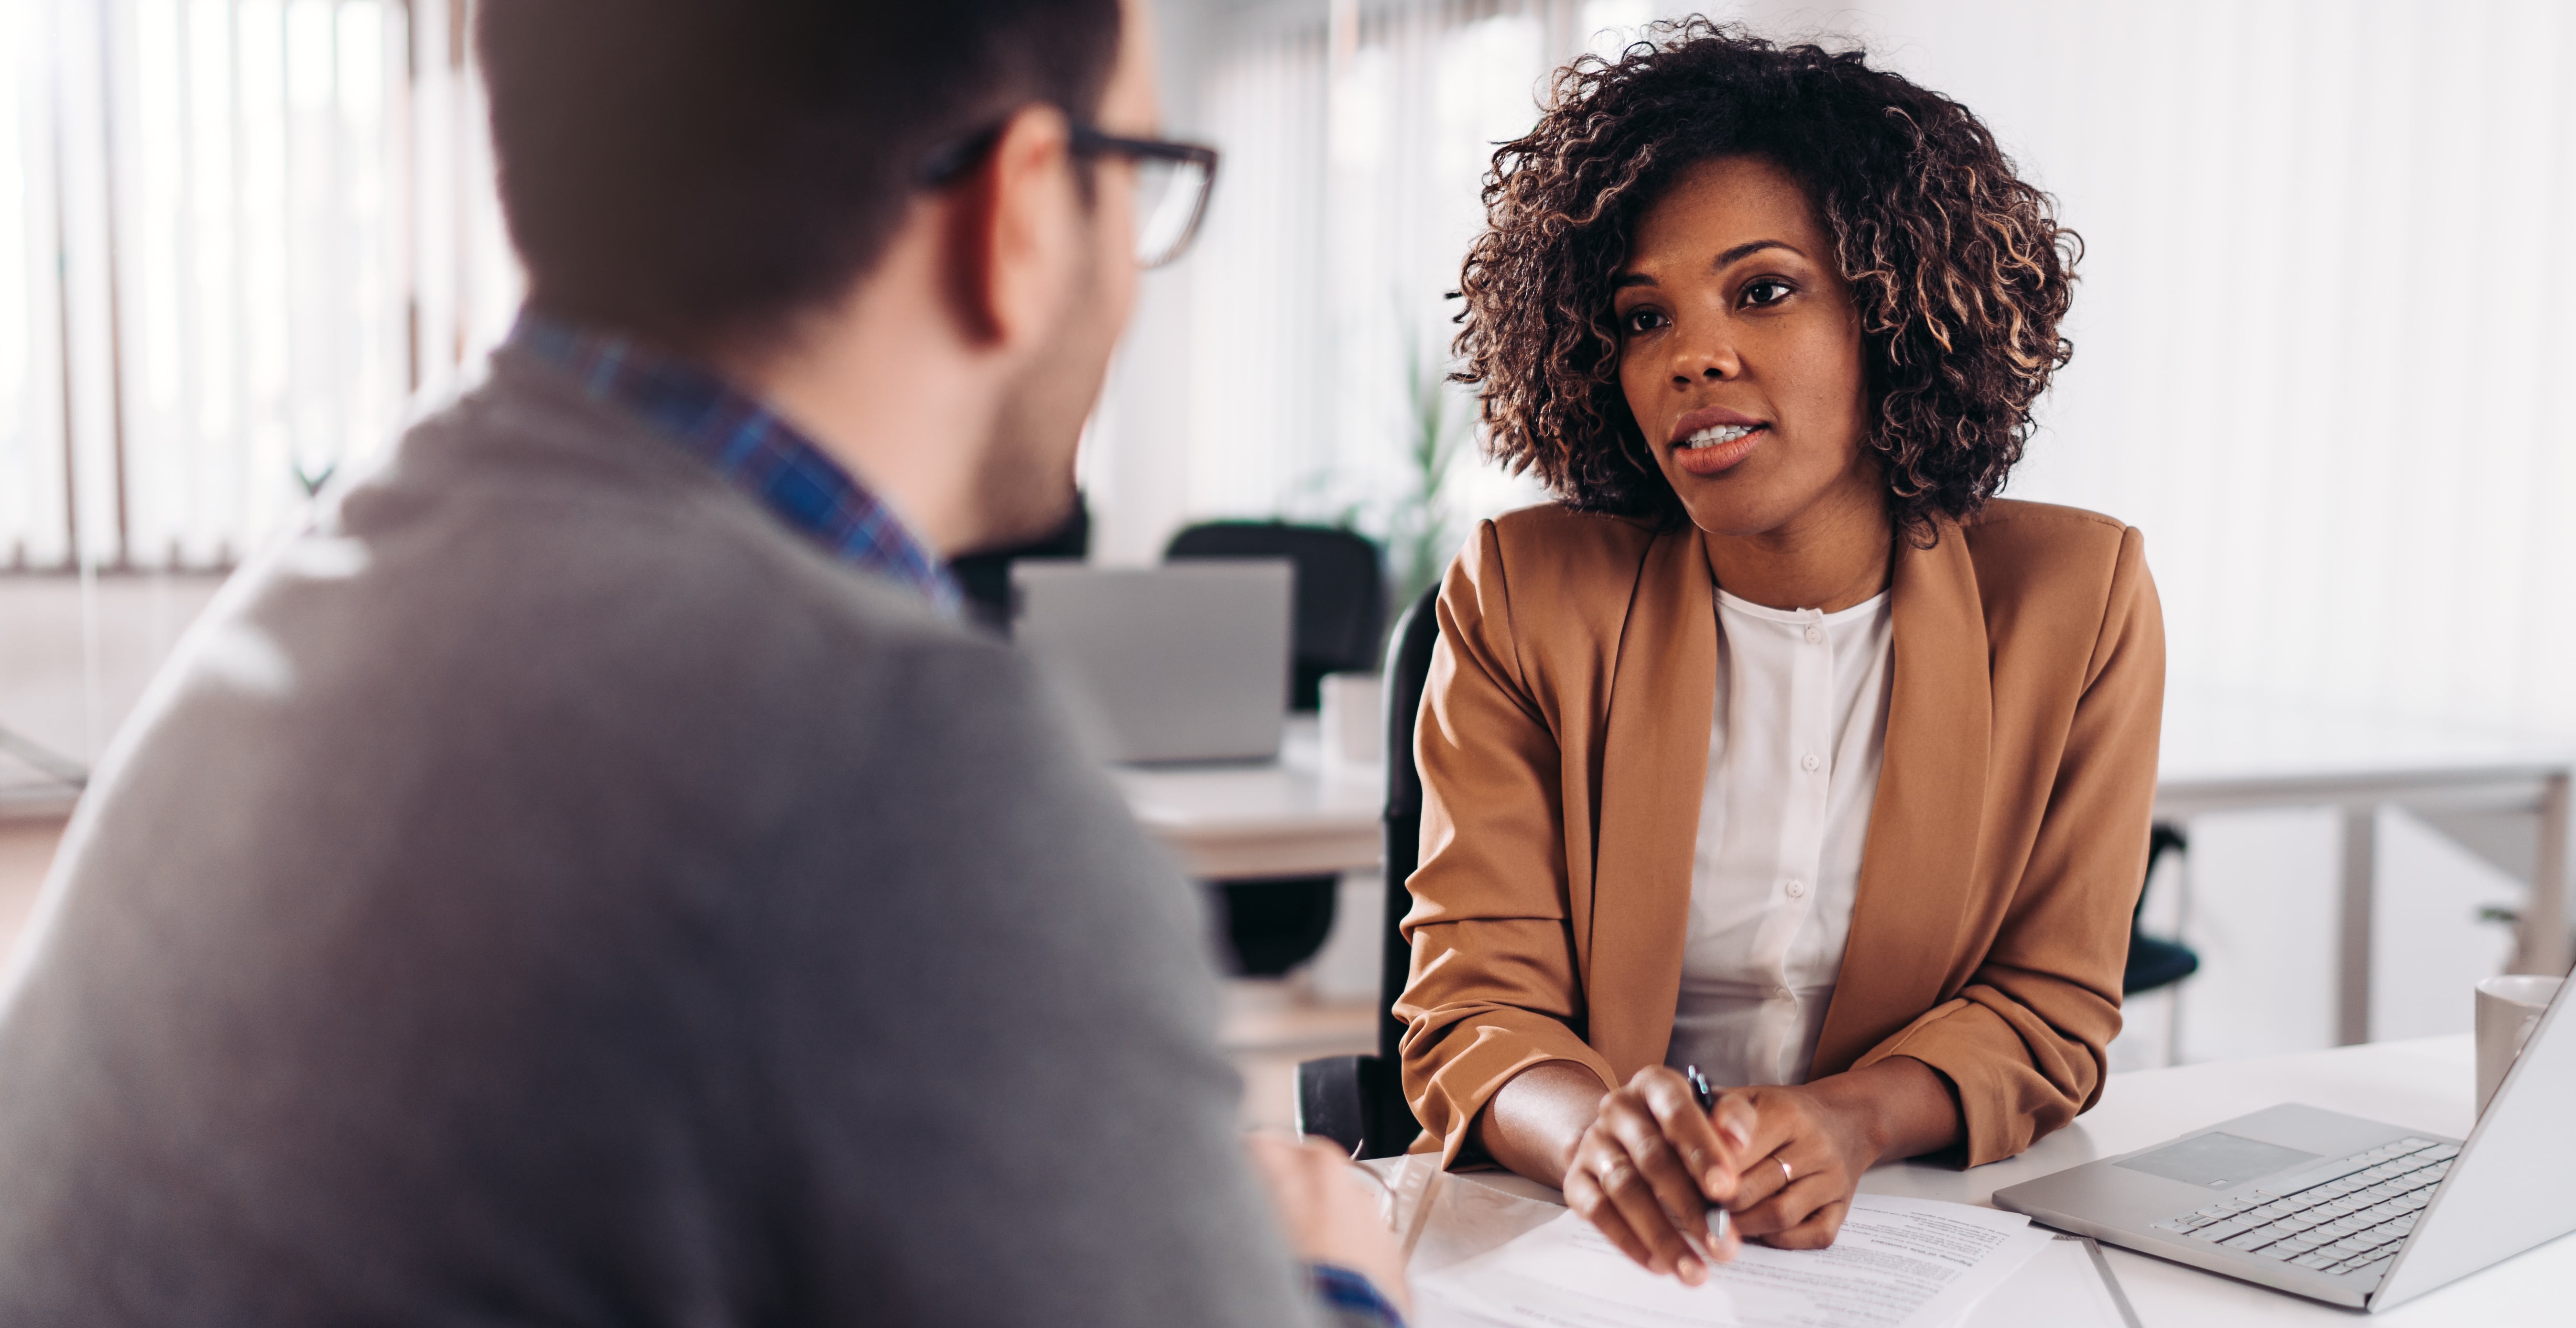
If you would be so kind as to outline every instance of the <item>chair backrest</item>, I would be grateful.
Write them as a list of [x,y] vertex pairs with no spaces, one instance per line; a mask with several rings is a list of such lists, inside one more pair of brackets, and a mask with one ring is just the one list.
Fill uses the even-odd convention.
[[1212,522],[1184,528],[1168,544],[1164,558],[1289,558],[1295,566],[1290,708],[1316,710],[1321,678],[1330,673],[1374,668],[1386,610],[1385,578],[1379,549],[1371,541],[1347,530],[1273,522]]
[[[2177,826],[2166,822],[2156,822],[2151,827],[2150,849],[2145,872],[2145,881],[2151,881],[2159,862],[2167,852],[2188,853],[2188,839]],[[2133,907],[2133,925],[2142,914],[2145,897],[2143,881],[2137,903]]]
[[1063,525],[1053,532],[1017,546],[965,554],[951,560],[950,569],[959,586],[969,619],[999,634],[1008,635],[1012,618],[1010,563],[1020,559],[1083,559],[1089,554],[1090,524],[1087,502],[1077,495],[1076,506]]
[[1399,929],[1412,901],[1405,884],[1418,865],[1423,794],[1414,754],[1415,726],[1438,633],[1436,585],[1407,608],[1389,645],[1384,675],[1387,786],[1382,823],[1386,889],[1382,951],[1379,1056],[1391,1065],[1396,1062],[1405,1025],[1393,1016],[1392,1007],[1409,979],[1410,950]]

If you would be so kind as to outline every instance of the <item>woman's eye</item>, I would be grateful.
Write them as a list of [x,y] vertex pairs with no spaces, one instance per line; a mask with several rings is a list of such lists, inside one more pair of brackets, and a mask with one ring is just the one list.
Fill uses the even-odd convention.
[[1743,297],[1745,303],[1757,306],[1775,303],[1793,290],[1785,281],[1765,278],[1756,280],[1745,289]]
[[1658,311],[1650,309],[1640,309],[1629,312],[1622,321],[1626,331],[1633,334],[1640,334],[1660,328],[1666,324],[1664,316]]

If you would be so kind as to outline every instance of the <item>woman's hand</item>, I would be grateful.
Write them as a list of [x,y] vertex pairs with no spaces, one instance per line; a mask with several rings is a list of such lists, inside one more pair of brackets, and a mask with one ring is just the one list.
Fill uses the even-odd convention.
[[1245,1143],[1295,1254],[1305,1262],[1337,1265],[1363,1275],[1402,1312],[1410,1313],[1402,1247],[1379,1214],[1377,1200],[1353,1173],[1351,1160],[1329,1145],[1252,1133]]
[[1717,1120],[1701,1110],[1683,1077],[1666,1066],[1653,1066],[1638,1072],[1627,1085],[1602,1098],[1596,1117],[1577,1142],[1561,1185],[1568,1203],[1630,1257],[1656,1273],[1671,1273],[1692,1286],[1706,1281],[1708,1263],[1731,1261],[1739,1245],[1734,1234],[1712,1235],[1705,1215],[1709,1205],[1736,1199],[1738,1178],[1759,1152],[1749,1152],[1755,1107],[1749,1102],[1720,1103]]
[[1807,1088],[1781,1086],[1729,1090],[1720,1103],[1742,1105],[1755,1120],[1747,1152],[1751,1159],[1742,1169],[1729,1210],[1740,1235],[1780,1248],[1811,1249],[1829,1246],[1838,1233],[1862,1174],[1879,1159],[1862,1113],[1848,1104],[1828,1102]]
[[1779,1248],[1808,1249],[1827,1247],[1835,1240],[1863,1173],[1878,1162],[1932,1151],[1956,1141],[1960,1118],[1946,1081],[1922,1062],[1897,1056],[1856,1072],[1828,1077],[1806,1086],[1757,1087],[1727,1091],[1717,1109],[1723,1114],[1731,1104],[1751,1117],[1750,1142],[1728,1208],[1741,1235]]

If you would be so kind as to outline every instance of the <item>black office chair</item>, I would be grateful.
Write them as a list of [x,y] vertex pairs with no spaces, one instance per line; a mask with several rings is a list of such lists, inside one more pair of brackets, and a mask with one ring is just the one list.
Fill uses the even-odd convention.
[[1075,509],[1064,524],[1055,531],[1023,544],[962,555],[950,561],[950,569],[959,586],[968,619],[998,634],[1008,635],[1012,621],[1009,565],[1020,558],[1083,559],[1089,552],[1090,520],[1086,502],[1077,495]]
[[1301,1133],[1326,1137],[1363,1160],[1404,1153],[1421,1131],[1400,1085],[1400,1041],[1406,1026],[1391,1013],[1408,980],[1411,954],[1399,928],[1412,900],[1405,883],[1418,864],[1423,790],[1413,756],[1414,727],[1438,631],[1435,587],[1414,603],[1399,621],[1387,653],[1384,675],[1387,791],[1382,823],[1386,882],[1377,1053],[1319,1058],[1301,1063],[1296,1071],[1297,1125]]
[[[2134,995],[2167,987],[2195,973],[2201,963],[2196,953],[2176,941],[2145,936],[2136,930],[2136,921],[2144,908],[2144,886],[2133,914],[2133,923],[2123,981],[2124,995]],[[2151,882],[2157,865],[2167,851],[2188,853],[2187,839],[2177,827],[2167,823],[2157,823],[2151,827],[2150,854],[2145,874]]]
[[1385,572],[1380,551],[1372,541],[1344,529],[1273,522],[1213,522],[1184,528],[1168,543],[1164,558],[1287,558],[1295,564],[1290,709],[1317,710],[1320,679],[1329,673],[1372,669],[1376,664],[1386,608]]
[[[1377,545],[1343,529],[1272,522],[1213,522],[1184,528],[1168,544],[1164,558],[1287,558],[1294,566],[1289,708],[1317,710],[1321,678],[1330,673],[1367,669],[1375,665],[1385,612],[1385,574]],[[1327,938],[1334,922],[1339,886],[1337,875],[1221,881],[1214,890],[1232,970],[1241,976],[1274,977],[1313,957]]]

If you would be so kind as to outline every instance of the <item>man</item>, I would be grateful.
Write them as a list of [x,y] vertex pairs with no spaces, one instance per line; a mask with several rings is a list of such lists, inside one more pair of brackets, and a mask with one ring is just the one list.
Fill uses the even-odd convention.
[[384,470],[227,589],[102,766],[0,1010],[0,1321],[13,1325],[459,1323],[1279,1324],[1312,1320],[1316,1291],[1348,1320],[1386,1322],[1397,1260],[1332,1157],[1265,1152],[1289,1234],[1319,1269],[1304,1287],[1232,1129],[1234,1080],[1212,1047],[1214,993],[1187,897],[1062,731],[1027,663],[953,623],[944,557],[1046,528],[1067,510],[1073,445],[1133,296],[1136,174],[1154,123],[1145,21],[1108,0],[485,0],[481,33],[509,223],[532,277],[530,310],[481,389],[411,433]]

